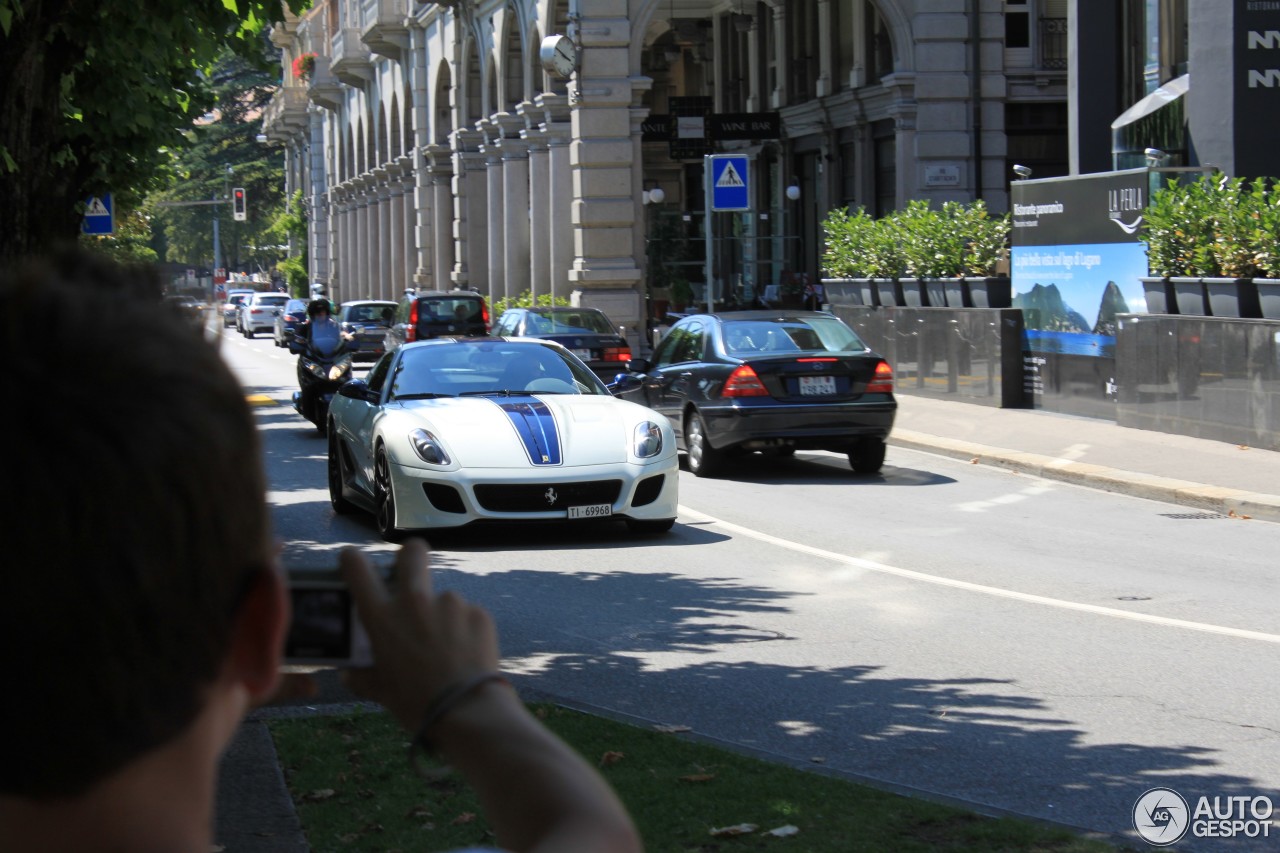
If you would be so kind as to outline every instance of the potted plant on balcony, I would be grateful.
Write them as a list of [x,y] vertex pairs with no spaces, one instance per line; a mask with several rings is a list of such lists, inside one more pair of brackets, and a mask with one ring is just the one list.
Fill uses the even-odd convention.
[[298,55],[294,60],[292,64],[293,74],[295,78],[305,83],[310,81],[314,73],[317,56],[317,53],[309,52]]

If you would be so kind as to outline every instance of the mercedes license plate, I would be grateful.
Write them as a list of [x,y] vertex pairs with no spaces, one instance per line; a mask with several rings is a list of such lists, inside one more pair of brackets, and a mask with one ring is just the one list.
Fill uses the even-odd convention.
[[592,351],[589,349],[571,349],[572,353],[583,361],[588,361],[593,358]]
[[801,396],[820,395],[832,395],[836,393],[834,376],[800,376],[799,381],[799,388]]
[[597,504],[595,505],[572,506],[567,509],[569,519],[584,519],[608,517],[612,516],[612,508],[610,504]]

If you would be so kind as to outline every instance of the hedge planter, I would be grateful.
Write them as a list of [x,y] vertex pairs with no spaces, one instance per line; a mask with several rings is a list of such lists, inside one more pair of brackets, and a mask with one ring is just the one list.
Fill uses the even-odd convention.
[[1209,311],[1203,279],[1196,277],[1171,277],[1171,282],[1175,295],[1178,313],[1183,314],[1205,316],[1209,315]]
[[1011,280],[1007,277],[988,277],[984,278],[965,278],[968,286],[973,307],[980,308],[1004,308],[1011,307],[1012,297]]
[[832,305],[862,305],[861,289],[857,279],[839,278],[820,279],[827,301]]
[[946,279],[944,286],[945,294],[945,305],[950,308],[961,308],[974,307],[967,279],[962,278]]
[[1252,278],[1205,278],[1204,282],[1211,315],[1216,317],[1253,318],[1262,317],[1258,293]]
[[876,280],[867,278],[869,279],[855,279],[858,284],[862,305],[870,307],[875,307],[880,305],[878,288]]
[[1254,278],[1253,282],[1258,294],[1260,307],[1260,313],[1263,318],[1270,319],[1280,319],[1280,279],[1264,278]]
[[928,279],[925,283],[925,288],[929,307],[944,307],[948,305],[946,293],[946,281],[939,279]]
[[1176,299],[1171,281],[1167,278],[1151,278],[1146,277],[1140,278],[1143,288],[1148,314],[1178,314]]
[[902,283],[896,279],[875,279],[878,304],[882,306],[904,306]]
[[901,294],[903,300],[902,304],[908,307],[927,307],[932,303],[926,290],[926,280],[915,278],[905,278],[900,280]]

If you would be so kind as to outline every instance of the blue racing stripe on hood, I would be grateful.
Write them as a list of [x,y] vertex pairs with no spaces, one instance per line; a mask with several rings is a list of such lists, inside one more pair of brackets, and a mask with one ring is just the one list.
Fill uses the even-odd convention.
[[562,449],[557,424],[548,406],[534,396],[500,399],[492,398],[493,402],[504,411],[521,440],[531,463],[536,466],[550,466],[562,464]]

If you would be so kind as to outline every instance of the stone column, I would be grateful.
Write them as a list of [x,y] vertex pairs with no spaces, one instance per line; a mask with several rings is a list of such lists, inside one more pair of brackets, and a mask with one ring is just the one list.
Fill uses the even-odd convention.
[[453,238],[454,212],[452,191],[453,165],[452,150],[446,147],[433,145],[423,149],[427,162],[428,191],[426,205],[430,226],[430,233],[427,241],[430,247],[426,261],[426,276],[419,275],[419,283],[433,288],[448,289],[450,285],[450,275],[455,263]]
[[309,220],[308,224],[309,270],[310,281],[329,282],[332,276],[331,255],[329,241],[330,224],[326,190],[327,178],[324,165],[324,112],[312,106],[309,110],[310,153],[308,175],[310,179],[304,193],[304,203],[308,206]]
[[[481,292],[487,294],[491,303],[505,295],[504,210],[504,190],[501,151],[491,136],[482,148],[485,158],[487,182],[487,217],[485,223],[485,235],[487,246],[487,261],[488,273],[487,280],[480,285]],[[489,134],[497,132],[490,128]]]
[[772,8],[774,31],[775,79],[776,83],[770,98],[772,108],[777,109],[787,105],[786,94],[788,62],[790,57],[790,53],[787,48],[786,6],[781,4]]
[[550,208],[550,164],[547,146],[547,132],[532,111],[534,104],[521,104],[521,112],[530,123],[530,127],[525,129],[524,137],[529,147],[529,215],[526,220],[529,227],[529,290],[535,297],[542,293],[549,293],[552,282],[552,267],[550,263],[550,233],[553,227],[549,217],[545,212]]
[[477,287],[488,280],[488,256],[483,230],[487,224],[487,169],[484,155],[478,151],[483,139],[476,131],[460,130],[453,133],[453,167],[452,188],[454,211],[452,237],[455,243],[454,264],[450,277],[454,287]]
[[376,248],[375,252],[377,260],[371,285],[374,294],[371,298],[388,299],[391,293],[390,280],[394,257],[392,246],[392,235],[393,229],[391,215],[393,203],[391,187],[391,172],[385,167],[379,167],[375,172],[377,183],[377,217],[375,227]]
[[388,202],[389,214],[388,266],[387,273],[384,277],[386,281],[386,299],[398,299],[406,287],[406,246],[404,221],[405,217],[404,197],[406,193],[405,181],[406,177],[401,164],[393,163],[389,170],[391,177]]
[[[643,313],[639,290],[640,271],[636,264],[635,221],[639,190],[634,181],[631,107],[633,94],[629,72],[629,45],[631,33],[625,0],[598,0],[580,22],[583,41],[582,68],[570,86],[573,141],[570,147],[574,181],[573,220],[575,232],[575,255],[570,275],[574,287],[573,302],[602,309],[616,323],[633,331],[642,327]],[[638,348],[638,339],[633,335],[632,345]]]
[[356,236],[357,246],[357,262],[353,277],[349,282],[346,299],[368,298],[369,290],[372,248],[374,244],[374,233],[370,221],[376,219],[376,208],[372,206],[373,201],[367,177],[362,176],[355,180],[358,197],[358,224]]
[[402,161],[401,225],[402,247],[399,278],[400,284],[399,289],[393,289],[392,298],[397,300],[404,289],[412,285],[419,265],[419,251],[417,219],[417,174],[411,158],[405,157]]
[[497,118],[504,136],[501,140],[503,204],[502,215],[503,250],[502,279],[504,296],[513,297],[532,288],[529,280],[530,258],[530,201],[528,143],[518,136],[525,127],[524,118],[503,114]]
[[568,297],[571,288],[568,282],[568,274],[573,266],[573,175],[568,148],[570,141],[570,128],[566,122],[549,123],[549,132],[554,135],[547,138],[547,158],[549,162],[550,196],[543,210],[550,220],[552,235],[550,242],[550,264],[552,268],[552,295]]

